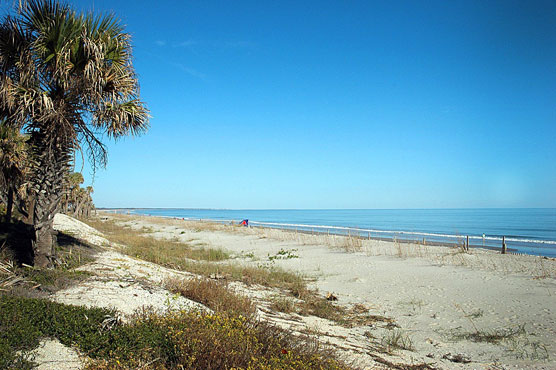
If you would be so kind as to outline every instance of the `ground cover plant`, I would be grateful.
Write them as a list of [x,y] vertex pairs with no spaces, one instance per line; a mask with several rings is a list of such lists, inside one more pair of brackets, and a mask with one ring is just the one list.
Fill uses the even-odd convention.
[[116,311],[98,308],[88,308],[57,303],[42,299],[1,295],[0,300],[0,368],[31,368],[33,359],[27,358],[22,351],[30,350],[38,345],[40,339],[44,337],[56,338],[68,346],[76,346],[91,359],[86,369],[125,369],[129,368],[162,369],[182,368],[191,369],[347,369],[347,367],[332,359],[331,355],[321,351],[315,342],[308,343],[305,339],[296,337],[283,330],[240,316],[194,311],[171,311],[163,315],[147,310],[138,313],[128,322],[118,321]]

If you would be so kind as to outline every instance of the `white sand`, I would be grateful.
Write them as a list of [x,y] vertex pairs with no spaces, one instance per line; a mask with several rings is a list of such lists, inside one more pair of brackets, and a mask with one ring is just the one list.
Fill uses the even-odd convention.
[[[373,326],[347,329],[323,319],[275,313],[268,310],[268,298],[279,292],[261,287],[247,287],[238,283],[232,285],[254,298],[261,309],[261,317],[300,332],[320,331],[320,341],[332,343],[344,356],[365,368],[383,368],[376,360],[375,354],[392,362],[408,364],[426,362],[438,368],[493,369],[556,369],[556,261],[528,256],[501,255],[490,251],[473,251],[466,255],[449,248],[355,240],[343,237],[314,236],[282,231],[232,227],[141,217],[128,218],[126,224],[138,229],[149,227],[155,231],[152,235],[161,238],[176,238],[189,243],[225,249],[236,255],[235,262],[257,265],[276,265],[305,275],[314,279],[313,285],[323,293],[332,292],[339,298],[338,303],[350,307],[356,303],[363,304],[374,314],[393,318],[403,336],[411,339],[414,351],[396,350],[391,356],[375,351],[382,340],[393,332],[381,322]],[[191,276],[122,255],[112,250],[100,254],[98,261],[84,267],[98,275],[79,286],[57,293],[55,299],[61,302],[116,308],[126,314],[146,303],[164,310],[170,301],[187,308],[197,305],[181,298],[169,298],[169,293],[159,286],[167,276]],[[94,234],[100,244],[107,244],[100,234],[81,227],[78,222],[64,216],[56,217],[57,229],[66,230],[71,227],[74,236],[87,239]],[[501,333],[521,327],[525,330],[497,343],[476,342],[462,337],[467,333]],[[448,359],[459,357],[471,359],[469,364],[455,363]],[[297,258],[273,259],[282,250]]]
[[38,347],[29,353],[31,359],[34,359],[39,365],[35,368],[38,370],[77,370],[83,368],[83,361],[76,350],[65,346],[55,339],[45,339],[40,342]]

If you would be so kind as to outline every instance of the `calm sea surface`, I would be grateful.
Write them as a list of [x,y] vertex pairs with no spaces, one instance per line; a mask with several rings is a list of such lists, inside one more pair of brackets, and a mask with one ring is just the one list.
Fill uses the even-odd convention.
[[[317,231],[358,234],[365,236],[422,240],[441,242],[461,242],[463,236],[470,236],[470,245],[496,247],[501,246],[501,237],[505,236],[508,248],[516,252],[556,257],[556,208],[551,208],[538,209],[401,209],[389,210],[385,209],[353,210],[348,209],[320,210],[227,210],[205,209],[129,209],[130,213],[183,218],[239,221],[247,218],[251,224],[272,227],[292,228]],[[345,227],[361,229],[348,231]]]

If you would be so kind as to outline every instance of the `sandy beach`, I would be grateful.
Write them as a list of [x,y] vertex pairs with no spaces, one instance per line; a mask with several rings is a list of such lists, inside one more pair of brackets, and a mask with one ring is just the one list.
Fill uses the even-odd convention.
[[[232,254],[233,263],[263,267],[276,266],[301,274],[323,295],[331,293],[338,298],[336,303],[349,308],[363,307],[371,314],[392,319],[391,323],[381,322],[371,325],[346,328],[320,318],[273,312],[267,308],[269,300],[279,294],[279,290],[233,283],[234,287],[256,300],[262,318],[296,331],[316,333],[322,342],[330,344],[352,363],[363,368],[392,368],[388,364],[429,364],[430,368],[501,369],[556,369],[556,260],[540,257],[519,255],[502,255],[493,251],[474,249],[467,253],[455,248],[358,239],[340,236],[314,235],[279,230],[242,227],[142,216],[129,216],[100,213],[102,220],[112,220],[137,230],[148,231],[150,236],[226,250]],[[85,282],[86,287],[75,287],[56,293],[56,299],[62,302],[114,306],[127,313],[143,305],[162,305],[164,293],[138,294],[133,290],[126,292],[137,278],[149,280],[156,285],[169,275],[185,274],[131,258],[110,250],[100,255],[93,270],[105,265],[107,271],[126,271],[128,285],[103,281],[101,289],[110,289],[122,299],[100,299],[107,291],[98,291],[94,282]],[[57,228],[97,244],[109,244],[94,230],[58,218]],[[376,350],[395,334],[408,343],[407,348],[381,353]],[[196,303],[180,302],[184,307]],[[116,282],[123,277],[111,276]],[[116,267],[125,263],[126,268]]]

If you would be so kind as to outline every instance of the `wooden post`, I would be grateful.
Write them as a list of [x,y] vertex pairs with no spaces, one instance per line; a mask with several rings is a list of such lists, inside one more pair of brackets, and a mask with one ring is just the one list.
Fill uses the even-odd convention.
[[368,232],[368,240],[370,240],[371,239],[370,232]]
[[500,253],[505,254],[506,254],[507,250],[506,244],[505,241],[505,236],[503,236],[502,239],[502,252]]
[[314,230],[315,229],[311,228],[311,233],[312,237],[314,234]]
[[327,235],[330,236],[330,231],[331,230],[327,229]]
[[466,241],[466,251],[469,251],[469,237],[467,234]]

